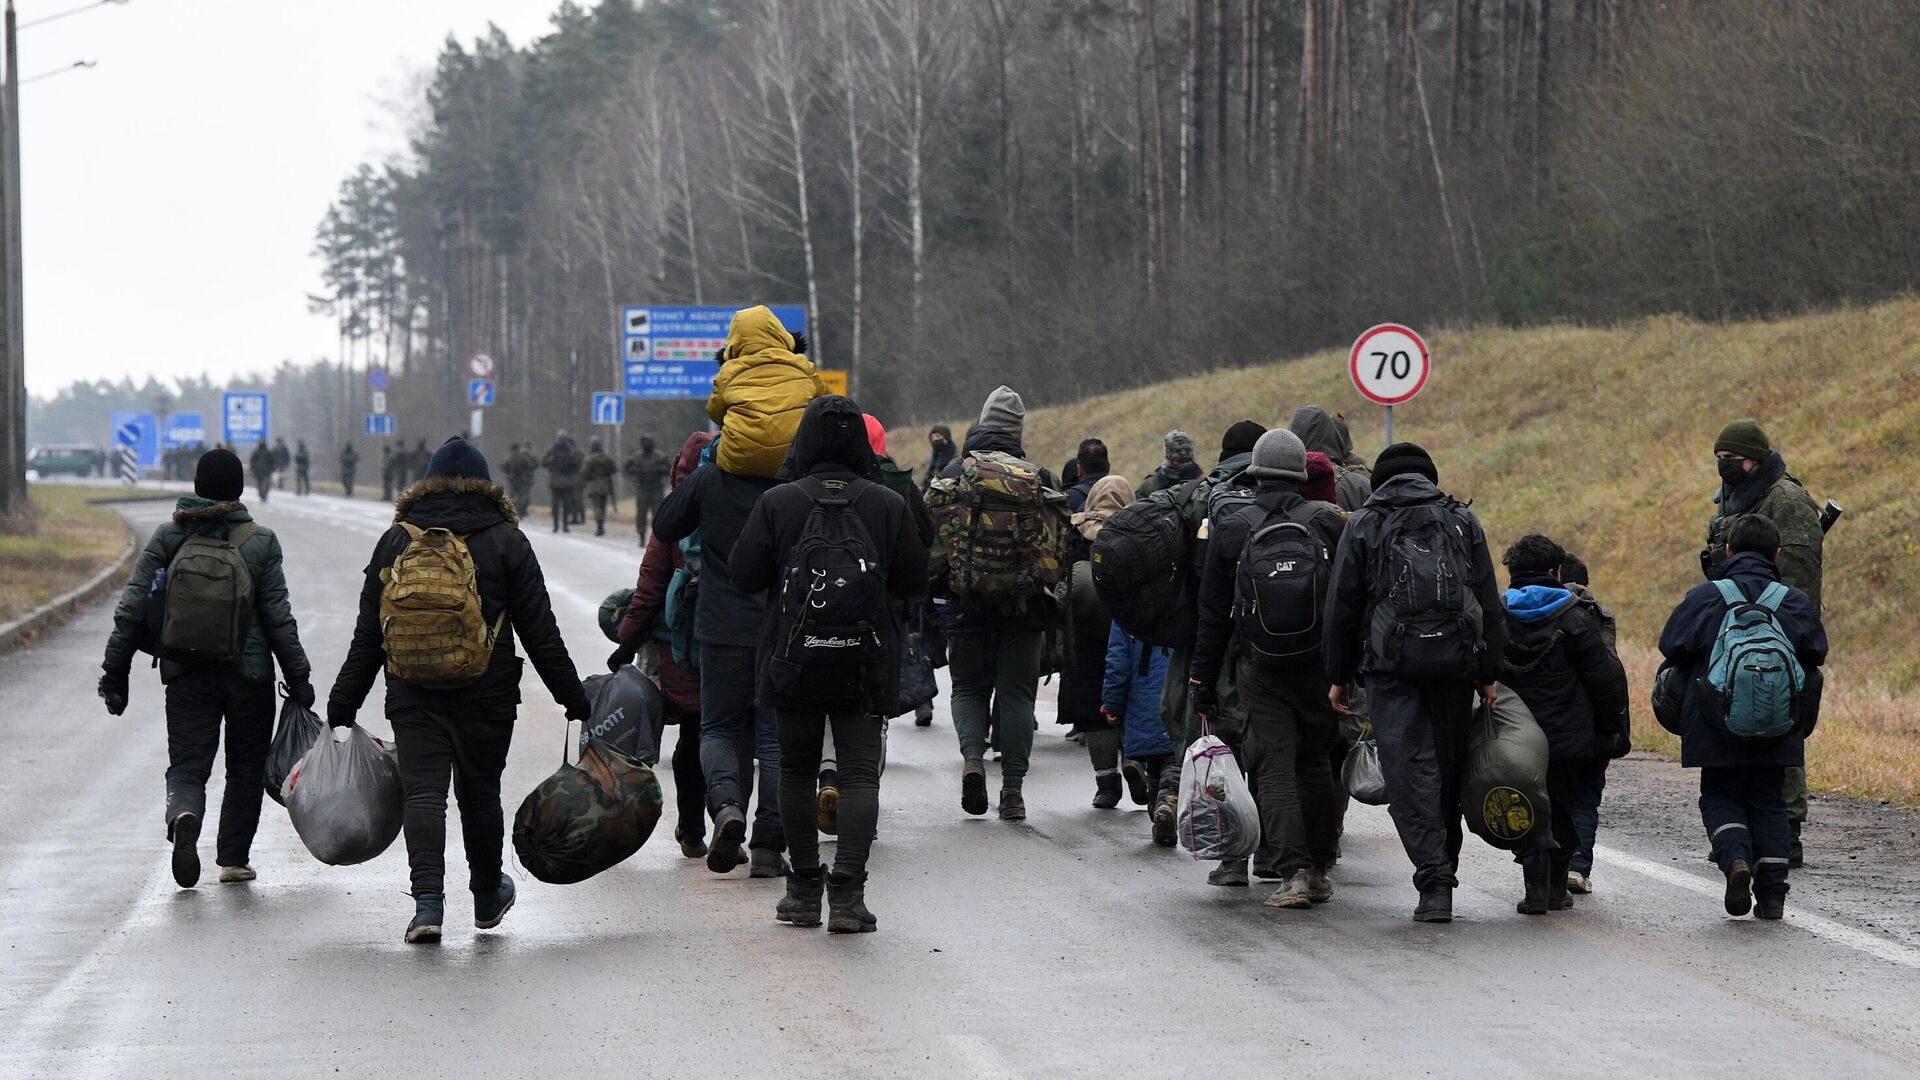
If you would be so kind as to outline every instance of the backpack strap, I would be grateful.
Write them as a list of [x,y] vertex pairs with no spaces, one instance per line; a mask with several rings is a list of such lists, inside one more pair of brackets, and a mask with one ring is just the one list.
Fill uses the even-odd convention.
[[237,549],[242,547],[258,532],[258,526],[254,523],[249,521],[240,524],[230,531],[228,538],[228,542]]
[[1727,606],[1732,607],[1738,606],[1748,603],[1746,596],[1736,583],[1727,578],[1716,579],[1713,583]]
[[1754,602],[1771,612],[1777,614],[1780,606],[1788,594],[1789,590],[1783,583],[1775,582],[1769,585]]
[[425,535],[425,530],[415,525],[409,521],[403,520],[398,523],[413,541],[420,541]]

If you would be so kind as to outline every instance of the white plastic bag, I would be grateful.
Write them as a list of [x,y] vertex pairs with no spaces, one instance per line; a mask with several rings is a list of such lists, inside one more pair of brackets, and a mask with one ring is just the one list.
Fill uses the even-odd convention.
[[283,797],[293,825],[309,852],[328,865],[352,865],[373,859],[389,847],[402,829],[403,791],[395,750],[357,725],[335,729],[315,743],[284,783]]
[[1181,770],[1177,820],[1179,842],[1198,860],[1210,861],[1243,859],[1251,856],[1260,844],[1261,834],[1258,808],[1231,750],[1218,738],[1208,733],[1189,746]]
[[1368,725],[1345,758],[1340,773],[1340,780],[1352,799],[1363,804],[1377,806],[1386,805],[1390,802],[1376,742]]

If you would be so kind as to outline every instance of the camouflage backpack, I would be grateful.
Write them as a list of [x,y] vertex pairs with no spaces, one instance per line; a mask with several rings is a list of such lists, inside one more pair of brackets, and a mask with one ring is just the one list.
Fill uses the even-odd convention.
[[576,765],[566,763],[525,797],[514,818],[513,845],[522,864],[541,882],[568,885],[587,879],[635,854],[646,842],[660,818],[663,801],[659,782],[647,765],[598,737],[589,737]]
[[937,529],[932,558],[935,577],[944,575],[951,596],[990,601],[1013,601],[1037,592],[1049,592],[1061,581],[1067,558],[1070,518],[1064,493],[1047,488],[1037,467],[1008,453],[975,451],[963,458],[960,477],[935,480],[926,499]]
[[472,683],[486,672],[505,615],[504,610],[490,626],[483,617],[475,564],[465,538],[442,528],[422,529],[408,522],[400,522],[410,539],[391,566],[381,570],[380,621],[389,677],[425,687],[450,688]]

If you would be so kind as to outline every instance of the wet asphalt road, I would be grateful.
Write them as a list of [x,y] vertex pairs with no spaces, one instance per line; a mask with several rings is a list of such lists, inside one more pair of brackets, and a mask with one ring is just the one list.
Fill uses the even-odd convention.
[[[964,816],[957,805],[958,754],[944,708],[931,729],[894,725],[869,899],[881,932],[852,938],[791,929],[771,920],[779,883],[718,876],[679,858],[666,820],[639,856],[586,884],[556,888],[519,873],[520,903],[497,932],[473,931],[467,895],[450,896],[446,943],[426,949],[399,941],[411,911],[402,843],[367,865],[330,869],[308,857],[278,806],[265,805],[252,885],[174,888],[160,822],[165,737],[158,677],[137,667],[128,715],[110,718],[92,694],[110,609],[103,604],[0,666],[0,1076],[519,1076],[609,1073],[636,1076],[1468,1076],[1871,1077],[1920,1075],[1920,942],[1869,926],[1867,914],[1802,890],[1785,925],[1725,918],[1714,872],[1697,853],[1619,830],[1604,835],[1598,895],[1547,918],[1513,915],[1519,870],[1469,837],[1453,926],[1414,925],[1409,869],[1383,809],[1354,808],[1333,903],[1306,913],[1263,908],[1264,889],[1213,889],[1186,855],[1149,846],[1144,811],[1093,811],[1087,758],[1043,716],[1023,827]],[[388,513],[375,503],[278,495],[258,516],[282,535],[296,608],[323,699],[348,640],[360,568]],[[601,596],[632,581],[632,542],[554,536],[531,529],[583,675],[609,650],[592,623]],[[564,722],[531,675],[506,782],[508,810],[559,761]],[[150,502],[123,511],[144,535],[168,510]],[[361,721],[386,735],[376,702]],[[211,868],[211,820],[201,853]]]

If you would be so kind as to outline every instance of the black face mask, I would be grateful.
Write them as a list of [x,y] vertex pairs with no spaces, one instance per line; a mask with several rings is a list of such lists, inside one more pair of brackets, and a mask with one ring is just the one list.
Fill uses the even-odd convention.
[[1746,480],[1748,475],[1743,458],[1717,458],[1717,466],[1719,475],[1725,485],[1730,488],[1738,486]]

